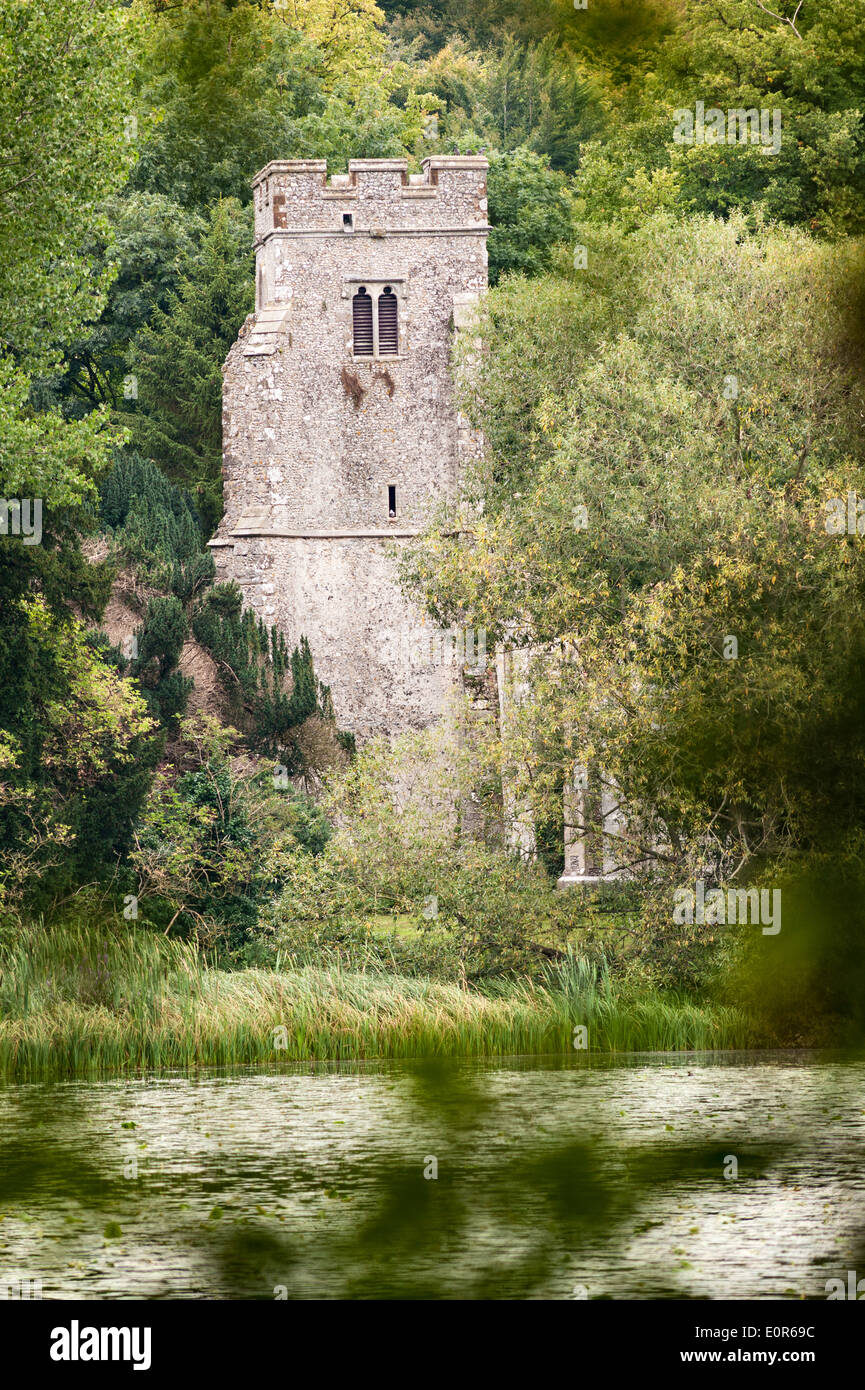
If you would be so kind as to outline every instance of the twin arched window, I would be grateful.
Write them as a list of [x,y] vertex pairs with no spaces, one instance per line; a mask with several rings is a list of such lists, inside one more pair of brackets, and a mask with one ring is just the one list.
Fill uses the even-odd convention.
[[361,286],[353,298],[353,349],[355,357],[387,357],[399,355],[399,303],[398,296],[390,285],[386,285],[380,291],[374,290],[372,294],[365,286]]

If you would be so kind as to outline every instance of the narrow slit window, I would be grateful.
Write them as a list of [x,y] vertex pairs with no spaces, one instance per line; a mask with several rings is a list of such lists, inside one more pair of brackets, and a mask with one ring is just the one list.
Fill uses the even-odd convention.
[[353,224],[353,213],[344,213],[342,219],[344,232],[349,233],[353,232],[354,229]]
[[378,353],[382,356],[397,356],[399,351],[398,299],[391,286],[386,286],[379,297],[378,302]]
[[395,485],[388,485],[388,511],[389,519],[396,519],[396,494],[397,490]]
[[373,334],[373,311],[372,300],[365,287],[361,286],[353,299],[353,348],[355,356],[372,356],[374,351]]

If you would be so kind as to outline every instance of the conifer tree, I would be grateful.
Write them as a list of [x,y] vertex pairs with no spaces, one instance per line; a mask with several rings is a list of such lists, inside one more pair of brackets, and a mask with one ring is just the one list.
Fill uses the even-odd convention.
[[242,610],[242,592],[234,582],[214,585],[207,592],[192,621],[195,638],[211,652],[217,665],[223,685],[233,704],[232,719],[246,728],[262,748],[287,750],[292,732],[314,714],[331,723],[335,716],[330,688],[321,685],[316,676],[310,644],[304,635],[290,655],[283,635],[274,627],[267,627],[250,609]]
[[131,665],[131,673],[138,677],[144,696],[151,710],[163,724],[172,724],[184,712],[193,681],[181,674],[176,668],[188,630],[183,608],[178,598],[172,595],[150,599],[144,624],[136,631],[137,655]]
[[221,432],[222,364],[252,304],[253,273],[248,250],[250,242],[247,214],[230,200],[216,205],[208,232],[166,310],[156,310],[151,324],[132,346],[130,368],[137,381],[138,398],[133,410],[121,418],[132,430],[134,444],[141,453],[156,462],[172,480],[192,490],[206,531],[212,529],[221,512]]

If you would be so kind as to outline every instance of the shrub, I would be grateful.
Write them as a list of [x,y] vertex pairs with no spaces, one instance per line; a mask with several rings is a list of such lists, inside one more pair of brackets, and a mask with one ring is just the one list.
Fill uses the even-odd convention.
[[292,733],[313,715],[333,723],[333,705],[330,690],[316,679],[311,649],[305,636],[290,654],[282,634],[274,627],[268,627],[249,609],[244,609],[241,590],[234,582],[214,585],[205,595],[192,620],[194,636],[214,655],[221,681],[232,705],[232,716],[260,748],[284,753],[290,772],[300,771],[302,762]]

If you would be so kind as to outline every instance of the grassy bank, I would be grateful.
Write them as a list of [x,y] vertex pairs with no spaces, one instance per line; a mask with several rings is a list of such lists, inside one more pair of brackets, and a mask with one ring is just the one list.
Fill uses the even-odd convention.
[[627,999],[576,958],[550,974],[544,985],[512,981],[483,992],[422,978],[346,970],[334,964],[279,971],[253,969],[227,973],[208,964],[192,946],[140,932],[99,932],[81,926],[28,932],[3,949],[0,964],[0,1075],[22,1078],[132,1071],[154,1068],[276,1063],[283,1060],[470,1056],[572,1051],[575,1025],[586,1025],[592,1051],[673,1050],[742,1047],[753,1041],[747,1020],[738,1012],[660,996]]

